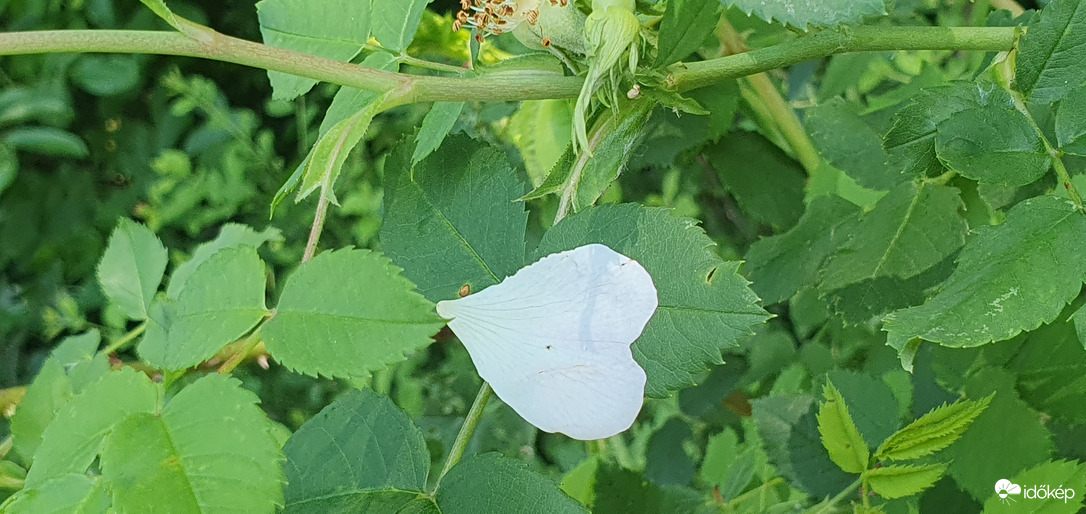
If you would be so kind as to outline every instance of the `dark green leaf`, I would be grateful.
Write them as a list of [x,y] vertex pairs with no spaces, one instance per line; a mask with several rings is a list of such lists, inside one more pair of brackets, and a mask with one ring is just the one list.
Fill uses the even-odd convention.
[[948,85],[926,89],[912,98],[911,102],[896,113],[894,124],[886,134],[883,143],[888,156],[890,169],[898,170],[906,176],[935,176],[943,173],[945,167],[936,154],[937,125],[957,112],[983,105],[984,99],[994,98],[1000,101],[1009,100],[1007,93],[994,84],[966,82],[955,82]]
[[373,18],[371,23],[373,36],[384,47],[399,53],[406,53],[407,48],[414,38],[422,17],[425,7],[433,0],[373,0],[372,12]]
[[0,143],[0,196],[12,184],[18,175],[19,167],[19,163],[15,151],[10,147],[4,144]]
[[1086,157],[1086,85],[1072,91],[1059,105],[1055,120],[1055,131],[1060,150],[1067,153]]
[[[356,57],[370,37],[371,2],[359,2],[348,0],[262,0],[256,4],[261,33],[265,44],[345,62]],[[312,79],[273,71],[268,71],[275,99],[290,100],[309,91],[318,82]]]
[[1073,314],[1072,319],[1080,342],[1085,350],[1086,348],[1086,305],[1082,306]]
[[81,56],[70,72],[74,83],[89,93],[98,96],[111,96],[125,93],[135,88],[141,82],[141,70],[138,56],[129,55],[96,55],[90,54]]
[[825,402],[821,404],[817,416],[819,432],[822,437],[822,441],[829,454],[831,460],[847,473],[860,474],[867,468],[870,452],[855,425],[849,413],[849,409],[840,393],[828,380],[823,389],[823,395]]
[[863,373],[840,369],[831,371],[827,374],[827,378],[840,393],[844,400],[851,418],[868,448],[875,448],[900,427],[900,421],[898,415],[898,404],[890,387],[881,380]]
[[441,483],[435,499],[443,514],[478,514],[481,505],[494,512],[541,512],[558,514],[565,513],[587,513],[585,507],[564,494],[553,481],[527,469],[524,464],[518,461],[504,458],[494,453],[487,453],[468,458],[453,467]]
[[670,0],[660,24],[658,53],[654,66],[658,68],[680,61],[700,48],[708,36],[712,34],[719,18],[720,3],[716,0]]
[[424,118],[416,139],[416,145],[411,161],[413,166],[422,161],[441,145],[458,118],[464,106],[464,102],[435,102]]
[[856,477],[841,470],[831,459],[822,442],[814,410],[815,400],[807,395],[771,395],[751,401],[753,416],[757,426],[757,432],[764,441],[764,447],[770,459],[781,475],[792,480],[794,485],[814,496],[826,496],[838,493],[854,481]]
[[1086,411],[1082,407],[1082,399],[1086,392],[1086,353],[1073,325],[1059,320],[1026,334],[1021,348],[1006,366],[1017,374],[1017,387],[1020,394],[1030,405],[1052,417],[1076,424],[1086,423]]
[[307,374],[334,377],[365,378],[371,372],[403,360],[407,354],[429,345],[432,337],[444,323],[437,315],[432,304],[416,292],[412,283],[384,256],[365,250],[346,249],[321,254],[298,268],[288,279],[274,317],[261,330],[270,355],[287,367]]
[[735,6],[748,15],[752,14],[766,21],[774,21],[804,29],[810,26],[834,26],[856,22],[868,17],[886,14],[885,0],[827,0],[819,2],[812,2],[800,0],[778,0],[770,2],[762,0],[720,0],[726,6]]
[[380,232],[382,247],[427,298],[433,301],[456,298],[460,287],[467,283],[474,292],[495,284],[524,266],[524,238],[527,216],[522,203],[513,201],[524,193],[524,185],[499,151],[461,136],[446,138],[442,147],[412,169],[408,157],[412,152],[409,144],[402,145],[386,163],[385,217]]
[[127,218],[121,218],[111,236],[109,243],[98,265],[97,276],[103,291],[110,300],[129,318],[142,320],[147,318],[151,302],[161,283],[167,262],[167,251],[155,235],[146,227]]
[[889,499],[901,498],[917,494],[931,487],[940,479],[947,468],[947,464],[928,464],[924,465],[892,465],[870,470],[864,473],[864,477],[875,492],[882,497]]
[[721,364],[720,352],[751,332],[751,327],[767,319],[767,315],[757,304],[757,298],[737,271],[738,264],[721,261],[709,248],[714,244],[691,219],[675,216],[668,209],[650,208],[627,204],[596,207],[565,219],[545,234],[537,252],[539,257],[593,243],[603,244],[639,262],[651,275],[658,291],[659,307],[639,339],[632,347],[635,358],[648,374],[647,395],[665,397],[669,391],[695,384],[695,375],[705,370],[709,364]]
[[805,123],[812,142],[821,154],[830,164],[846,173],[864,187],[879,190],[887,190],[902,182],[915,179],[921,170],[914,167],[889,166],[890,157],[884,148],[880,132],[864,117],[859,112],[859,106],[837,98],[806,110]]
[[1043,10],[1032,17],[1027,30],[1019,41],[1014,88],[1026,94],[1030,101],[1038,103],[1050,103],[1065,97],[1070,90],[1086,82],[1086,67],[1081,64],[1086,61],[1086,4],[1078,0],[1053,0]]
[[270,431],[266,416],[257,406],[258,398],[251,392],[241,388],[239,380],[213,373],[205,376],[183,389],[158,411],[133,413],[115,426],[102,443],[100,464],[103,478],[111,493],[114,508],[121,512],[151,512],[167,504],[173,509],[191,512],[267,512],[282,504],[282,454]]
[[761,135],[751,132],[734,132],[706,151],[705,155],[716,170],[724,186],[733,196],[746,213],[756,220],[768,224],[778,231],[787,229],[795,225],[803,213],[803,202],[806,177],[802,167]]
[[79,159],[89,156],[89,149],[80,137],[70,132],[52,127],[25,126],[15,128],[0,137],[0,142],[18,151],[43,155],[51,157]]
[[1045,174],[1051,166],[1051,159],[1040,135],[1027,118],[1010,103],[990,103],[986,106],[963,110],[954,114],[938,124],[938,134],[936,138],[936,153],[950,167],[966,177],[985,183],[1015,187],[1030,184]]

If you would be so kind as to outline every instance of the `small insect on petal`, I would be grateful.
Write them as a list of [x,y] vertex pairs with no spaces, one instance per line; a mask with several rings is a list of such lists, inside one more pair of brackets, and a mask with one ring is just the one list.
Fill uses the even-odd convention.
[[482,378],[489,382],[498,396],[531,424],[547,432],[560,432],[577,439],[588,440],[607,438],[630,428],[642,406],[646,374],[633,358],[630,346],[639,337],[658,306],[657,292],[649,274],[639,263],[602,245],[592,244],[545,257],[494,286],[459,299],[438,302],[437,310],[466,347]]

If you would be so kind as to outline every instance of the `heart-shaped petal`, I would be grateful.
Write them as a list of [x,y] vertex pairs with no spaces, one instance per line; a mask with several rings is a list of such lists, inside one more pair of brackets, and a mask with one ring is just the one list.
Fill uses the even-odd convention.
[[500,398],[531,424],[547,432],[560,432],[577,439],[588,440],[607,438],[629,428],[642,408],[646,373],[634,360],[630,348],[658,307],[657,293],[650,276],[639,263],[602,245],[592,244],[545,257],[494,286],[461,299],[439,302],[436,309],[468,349],[481,377],[489,383]]

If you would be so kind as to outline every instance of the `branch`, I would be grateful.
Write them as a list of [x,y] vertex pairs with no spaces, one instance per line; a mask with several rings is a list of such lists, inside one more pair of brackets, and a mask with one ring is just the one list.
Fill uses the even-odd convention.
[[[174,31],[63,30],[0,33],[0,55],[15,55],[53,53],[118,53],[151,54],[197,57],[282,72],[369,91],[381,92],[396,90],[404,92],[395,96],[397,104],[439,101],[506,101],[577,97],[584,79],[528,72],[499,74],[472,78],[424,76],[387,72],[239,39],[215,32],[207,42],[197,41]],[[805,61],[847,52],[910,50],[951,50],[1006,51],[1013,48],[1016,28],[1011,27],[858,27],[849,29],[822,31],[771,47],[705,61],[675,64],[669,68],[668,85],[680,92]]]

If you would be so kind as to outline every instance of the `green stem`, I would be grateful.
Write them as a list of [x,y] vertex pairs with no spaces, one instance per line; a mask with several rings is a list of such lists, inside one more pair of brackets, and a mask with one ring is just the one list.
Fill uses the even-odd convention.
[[1085,209],[1082,197],[1072,181],[1069,173],[1062,160],[1062,153],[1052,146],[1026,106],[1024,99],[1019,92],[1011,90],[1010,93],[1013,99],[1016,109],[1024,115],[1034,129],[1043,144],[1045,150],[1050,156],[1052,160],[1052,166],[1056,174],[1058,179],[1067,191],[1070,198],[1080,211]]
[[863,481],[861,477],[831,499],[820,509],[811,513],[812,514],[821,514],[835,511],[835,506],[840,502],[850,495],[855,493],[856,489],[862,486]]
[[733,507],[746,501],[758,495],[764,494],[765,490],[776,486],[784,482],[784,479],[780,477],[775,477],[759,486],[736,497],[726,504]]
[[[172,55],[204,58],[281,72],[376,92],[395,90],[405,91],[396,98],[401,103],[444,101],[505,101],[577,97],[584,79],[577,77],[544,77],[531,73],[472,78],[421,76],[383,71],[256,43],[213,32],[206,43],[175,32],[99,30],[65,30],[0,33],[0,56],[49,53],[127,53]],[[669,69],[669,85],[680,92],[809,60],[846,52],[909,50],[954,50],[1007,51],[1013,47],[1015,29],[1000,27],[857,27],[852,29],[827,30],[770,47],[705,61],[673,65]]]
[[229,374],[244,360],[261,341],[260,327],[256,327],[244,340],[237,352],[232,355],[217,371],[218,374]]
[[135,339],[144,333],[147,327],[147,321],[145,321],[101,351],[102,354],[108,355],[123,348]]
[[475,399],[455,440],[441,472],[437,480],[431,496],[436,495],[437,491],[444,476],[460,461],[473,434],[482,416],[483,410],[494,392],[488,383],[484,382],[481,387]]

